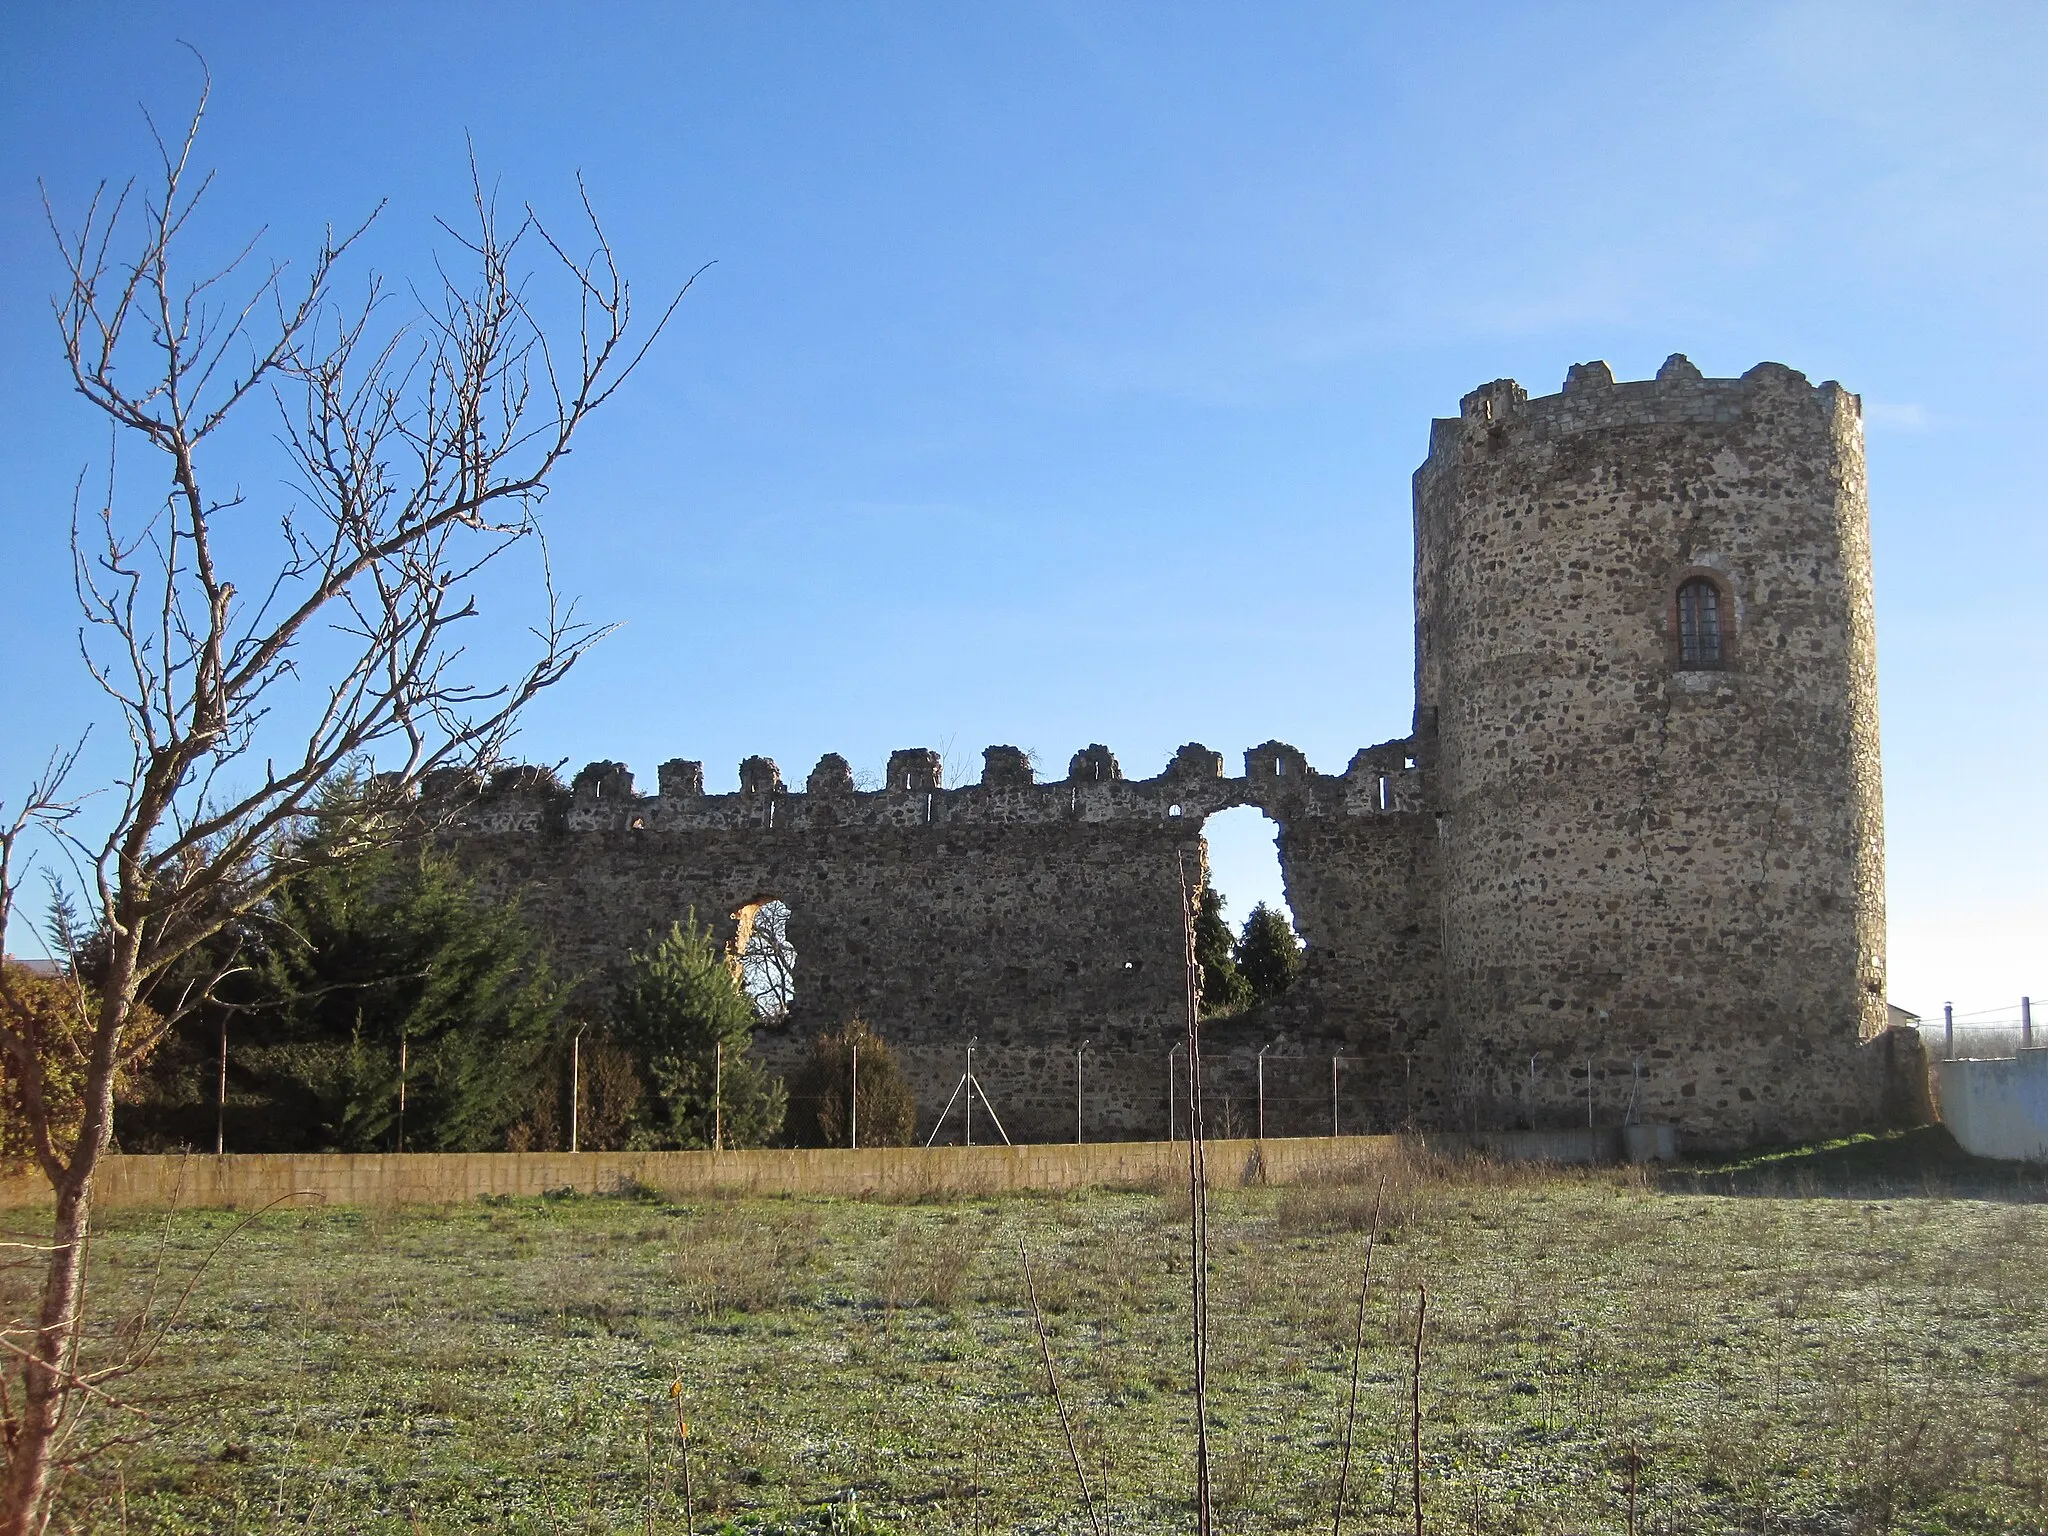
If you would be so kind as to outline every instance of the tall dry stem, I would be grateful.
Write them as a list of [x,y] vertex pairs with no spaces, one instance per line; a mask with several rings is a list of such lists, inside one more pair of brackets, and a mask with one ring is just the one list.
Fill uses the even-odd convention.
[[1053,1397],[1071,1462],[1091,1526],[1097,1536],[1103,1536],[1103,1529],[1085,1473],[1051,1352],[1049,1336],[1037,1295],[1035,1281],[1025,1241],[1019,1240],[1019,1254],[1050,1390]]
[[686,1526],[686,1536],[694,1536],[694,1502],[689,1459],[688,1425],[685,1418],[681,1394],[681,1383],[679,1379],[671,1388],[671,1397],[674,1403],[676,1416],[676,1430],[681,1466]]
[[1341,1536],[1341,1527],[1352,1455],[1367,1305],[1373,1257],[1379,1232],[1387,1181],[1384,1174],[1380,1182],[1363,1265],[1353,1344],[1347,1412],[1333,1522],[1333,1536]]
[[1196,919],[1200,893],[1189,886],[1183,861],[1180,865],[1184,943],[1185,1002],[1189,1075],[1189,1212],[1191,1320],[1196,1431],[1196,1503],[1198,1536],[1212,1536],[1211,1470],[1208,1437],[1208,1261],[1207,1194],[1200,1046],[1200,970],[1196,948]]
[[1410,1434],[1412,1506],[1414,1536],[1424,1536],[1424,1501],[1421,1452],[1423,1347],[1428,1305],[1427,1283],[1418,1286],[1418,1303],[1412,1349],[1411,1372],[1411,1411]]

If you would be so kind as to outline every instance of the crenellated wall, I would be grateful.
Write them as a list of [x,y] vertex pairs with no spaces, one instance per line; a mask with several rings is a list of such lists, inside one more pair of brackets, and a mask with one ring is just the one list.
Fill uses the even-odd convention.
[[[883,1033],[906,1062],[929,1130],[965,1067],[964,1047],[976,1042],[975,1070],[1013,1139],[1067,1139],[1075,1130],[1074,1051],[1086,1040],[1083,1114],[1089,1135],[1148,1136],[1168,1131],[1167,1059],[1184,1032],[1181,885],[1202,880],[1204,818],[1229,807],[1255,804],[1276,820],[1290,903],[1312,958],[1306,983],[1283,1023],[1294,1053],[1269,1062],[1271,1100],[1313,1099],[1308,1128],[1327,1125],[1324,1085],[1330,1051],[1385,1054],[1393,1033],[1416,1030],[1434,993],[1434,922],[1411,910],[1432,832],[1417,768],[1401,743],[1359,754],[1343,775],[1317,775],[1296,748],[1270,742],[1247,753],[1245,777],[1223,777],[1221,754],[1190,744],[1154,779],[1131,781],[1101,745],[1076,753],[1066,780],[1039,784],[1016,748],[990,747],[980,786],[939,788],[939,755],[922,749],[893,753],[884,790],[857,792],[842,757],[827,755],[799,792],[788,790],[772,761],[747,758],[738,794],[706,795],[699,763],[663,764],[658,795],[640,796],[623,764],[591,763],[564,794],[530,771],[512,770],[481,786],[446,777],[430,790],[453,808],[452,844],[496,895],[522,900],[595,1007],[625,958],[653,930],[692,914],[731,944],[749,908],[773,899],[790,906],[788,937],[797,957],[796,1000],[787,1018],[759,1030],[757,1049],[779,1070],[793,1067],[816,1034],[858,1015]],[[1397,1105],[1374,1092],[1382,1076],[1358,1071],[1338,1089],[1349,1130],[1390,1127]],[[1226,1028],[1214,1044],[1217,1092],[1241,1094]],[[1372,992],[1358,984],[1402,968],[1400,985]],[[1288,1072],[1307,1083],[1301,1094],[1282,1091]],[[1252,1049],[1273,1037],[1270,1018]]]
[[[1205,818],[1243,804],[1271,816],[1307,970],[1284,1003],[1206,1028],[1216,1130],[1252,1130],[1258,1052],[1265,1047],[1269,1133],[1535,1129],[1655,1119],[1708,1146],[1828,1134],[1875,1123],[1885,1100],[1884,1054],[1861,1047],[1883,1024],[1884,897],[1874,631],[1859,400],[1775,363],[1714,380],[1675,355],[1653,380],[1617,384],[1604,363],[1575,365],[1559,395],[1533,399],[1510,379],[1475,390],[1433,430],[1415,485],[1416,708],[1413,735],[1360,751],[1341,774],[1320,774],[1284,742],[1251,747],[1234,779],[1208,747],[1184,746],[1156,778],[1128,780],[1106,746],[1076,752],[1063,780],[1040,783],[1022,750],[990,746],[978,786],[946,788],[933,750],[892,753],[881,790],[860,791],[845,757],[828,753],[794,791],[765,757],[740,764],[738,794],[706,795],[701,763],[665,762],[648,797],[620,763],[592,763],[566,792],[532,769],[431,787],[453,812],[452,842],[495,891],[524,899],[595,1006],[629,950],[690,911],[731,940],[758,902],[786,901],[798,964],[794,1011],[758,1037],[769,1061],[790,1067],[816,1033],[858,1014],[891,1039],[910,1067],[928,1130],[976,1042],[975,1069],[1015,1139],[1068,1139],[1075,1131],[1075,1051],[1086,1043],[1081,1114],[1090,1138],[1165,1133],[1173,1052],[1183,1032],[1182,889],[1201,878]],[[1679,643],[1678,593],[1692,579],[1712,586],[1725,622],[1725,653],[1702,666]]]

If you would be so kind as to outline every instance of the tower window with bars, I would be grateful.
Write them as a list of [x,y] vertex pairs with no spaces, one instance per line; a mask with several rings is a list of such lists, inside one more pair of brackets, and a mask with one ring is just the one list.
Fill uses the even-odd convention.
[[1706,577],[1693,577],[1680,586],[1677,596],[1680,665],[1685,668],[1719,668],[1725,665],[1727,651],[1723,596],[1718,586]]

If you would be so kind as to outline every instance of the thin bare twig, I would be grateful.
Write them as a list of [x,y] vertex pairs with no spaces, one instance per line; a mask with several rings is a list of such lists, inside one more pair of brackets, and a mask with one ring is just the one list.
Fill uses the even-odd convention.
[[1051,1393],[1054,1399],[1073,1468],[1091,1525],[1097,1536],[1103,1536],[1103,1527],[1087,1480],[1051,1352],[1048,1332],[1036,1293],[1032,1268],[1025,1242],[1020,1237],[1019,1254]]

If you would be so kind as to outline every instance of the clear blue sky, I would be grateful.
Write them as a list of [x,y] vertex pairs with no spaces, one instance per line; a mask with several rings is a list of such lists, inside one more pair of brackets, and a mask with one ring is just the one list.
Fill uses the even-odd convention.
[[[94,703],[74,658],[64,542],[73,479],[102,445],[101,428],[65,387],[45,299],[58,277],[34,182],[75,212],[95,180],[147,166],[139,103],[175,119],[197,82],[179,38],[204,50],[217,84],[204,155],[220,172],[211,226],[224,238],[265,223],[281,256],[389,198],[370,254],[401,278],[424,275],[434,215],[461,208],[466,134],[508,194],[566,212],[579,168],[648,292],[715,260],[630,394],[591,431],[548,509],[562,581],[621,631],[533,713],[522,745],[533,760],[623,758],[648,782],[665,757],[702,757],[714,788],[758,750],[796,779],[833,749],[872,770],[894,746],[938,745],[970,771],[989,742],[1034,747],[1054,772],[1078,745],[1104,740],[1141,776],[1191,739],[1230,753],[1277,736],[1336,771],[1356,746],[1405,733],[1411,704],[1409,486],[1432,417],[1498,375],[1547,393],[1583,358],[1644,378],[1674,349],[1720,375],[1772,358],[1862,392],[1867,407],[1881,643],[1894,998],[1917,1009],[1997,1007],[2048,988],[2041,416],[2048,197],[2048,12],[2035,5],[1041,5],[5,4],[0,18],[0,460],[1,797],[88,718]],[[1232,855],[1237,912],[1258,893],[1252,865]],[[280,495],[274,472],[251,462],[249,492]]]

